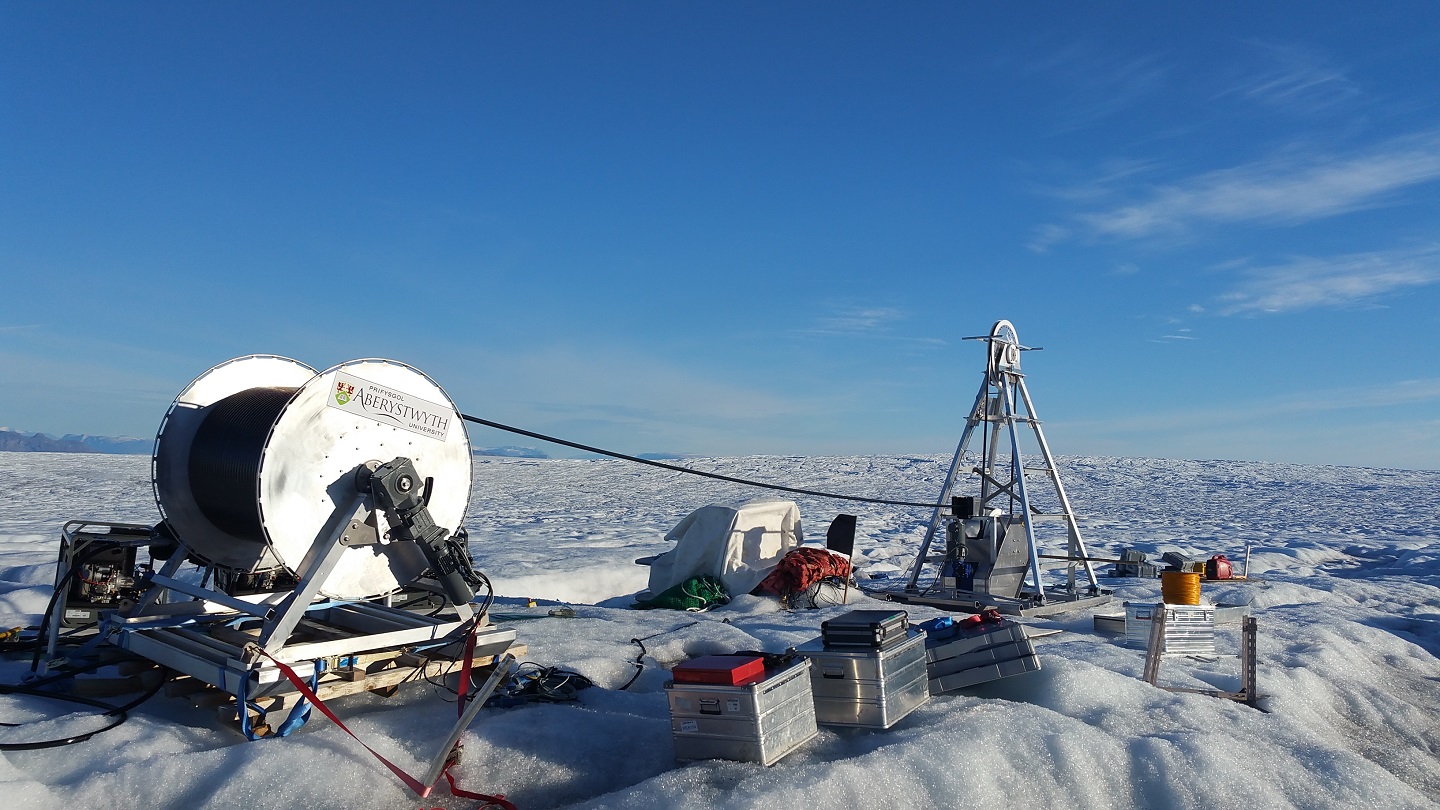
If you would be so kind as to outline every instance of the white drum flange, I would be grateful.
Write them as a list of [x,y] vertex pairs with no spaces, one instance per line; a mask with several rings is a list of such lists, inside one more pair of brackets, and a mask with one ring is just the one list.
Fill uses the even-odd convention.
[[[177,397],[158,434],[152,476],[158,506],[174,534],[199,559],[227,570],[251,574],[282,569],[294,575],[337,506],[355,490],[355,469],[370,461],[386,462],[401,456],[411,458],[421,475],[434,481],[427,505],[436,524],[453,531],[461,527],[470,500],[471,460],[468,436],[455,405],[439,385],[415,368],[392,360],[369,359],[346,362],[318,374],[302,363],[270,355],[254,355],[223,363],[201,375]],[[233,448],[257,456],[255,487],[239,486],[224,495],[235,510],[255,509],[260,534],[247,538],[216,523],[197,499],[192,475],[209,467],[202,458],[191,464],[191,454],[210,449],[194,439],[217,402],[254,388],[295,389],[273,422],[262,446]],[[320,590],[329,597],[352,599],[383,595],[414,579],[427,565],[423,554],[411,542],[349,547]],[[386,521],[372,518],[383,534]]]

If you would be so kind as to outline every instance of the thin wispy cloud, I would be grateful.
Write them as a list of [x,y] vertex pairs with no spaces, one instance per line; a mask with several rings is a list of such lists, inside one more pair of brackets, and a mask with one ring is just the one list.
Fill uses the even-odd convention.
[[1345,70],[1331,63],[1322,55],[1304,47],[1263,43],[1252,43],[1265,65],[1224,92],[1220,96],[1234,96],[1265,105],[1273,109],[1306,115],[1329,112],[1361,96],[1361,89],[1347,74]]
[[926,350],[947,346],[949,342],[940,338],[912,334],[899,327],[909,319],[909,313],[899,308],[882,306],[867,307],[866,306],[831,306],[828,312],[816,317],[811,326],[797,330],[795,334],[817,338],[845,338],[884,341]]
[[[1070,237],[1106,241],[1181,238],[1200,226],[1235,224],[1258,225],[1293,225],[1393,203],[1401,191],[1440,179],[1440,133],[1429,132],[1388,141],[1370,149],[1342,156],[1291,153],[1145,188],[1133,200],[1074,215],[1068,223],[1040,226],[1031,242],[1032,249],[1043,250]],[[1082,190],[1083,194],[1096,199],[1109,190],[1111,199],[1125,196],[1109,185]]]
[[815,326],[808,331],[817,334],[850,335],[874,335],[886,333],[898,322],[905,318],[905,313],[897,308],[887,307],[853,307],[839,310],[817,319]]
[[1032,236],[1026,246],[1029,250],[1038,253],[1048,252],[1050,248],[1057,244],[1068,241],[1075,233],[1074,229],[1054,224],[1044,224],[1035,227],[1032,231]]
[[1440,400],[1440,378],[1418,378],[1393,382],[1292,395],[1278,400],[1269,406],[1270,411],[1279,414],[1389,407],[1435,401]]
[[1170,68],[1158,54],[1120,55],[1086,43],[1072,42],[1027,66],[1032,71],[1054,77],[1067,88],[1059,108],[1058,132],[1080,129],[1132,106],[1164,88]]
[[1244,280],[1221,297],[1223,314],[1277,313],[1319,308],[1352,306],[1372,304],[1379,298],[1407,289],[1440,283],[1440,246],[1429,246],[1424,248],[1351,254],[1327,258],[1295,257],[1284,263],[1243,269]]
[[1104,204],[1112,200],[1116,189],[1133,182],[1143,182],[1144,177],[1164,168],[1162,164],[1153,160],[1109,159],[1101,163],[1096,170],[1079,182],[1043,189],[1047,195],[1078,205],[1089,204]]
[[1157,410],[1142,414],[1130,414],[1120,421],[1109,419],[1080,419],[1066,422],[1067,429],[1087,430],[1108,427],[1118,432],[1143,433],[1160,433],[1210,427],[1234,427],[1241,423],[1262,423],[1268,420],[1293,418],[1309,414],[1394,407],[1440,401],[1440,378],[1420,378],[1408,380],[1381,382],[1372,385],[1299,391],[1240,403],[1229,401],[1218,407],[1185,408],[1167,411]]
[[1162,343],[1170,343],[1195,341],[1199,339],[1196,335],[1191,334],[1193,330],[1189,328],[1181,328],[1171,334],[1167,334],[1153,340],[1153,342]]
[[737,379],[681,364],[641,351],[613,346],[577,345],[539,348],[521,352],[487,354],[493,377],[514,390],[528,392],[528,408],[572,408],[572,415],[591,413],[602,419],[650,419],[657,413],[686,414],[695,419],[719,421],[791,416],[816,411],[816,400]]

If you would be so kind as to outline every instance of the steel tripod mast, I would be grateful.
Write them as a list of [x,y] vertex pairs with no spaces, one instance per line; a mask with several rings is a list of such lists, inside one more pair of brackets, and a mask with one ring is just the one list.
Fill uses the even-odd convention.
[[[980,476],[980,493],[976,511],[982,514],[999,507],[1005,513],[1021,515],[1029,548],[1029,583],[1041,605],[1045,598],[1034,525],[1037,518],[1063,519],[1067,529],[1067,584],[1070,594],[1076,593],[1076,564],[1083,564],[1091,594],[1101,591],[1072,507],[1042,429],[1020,367],[1021,352],[1037,349],[1020,344],[1014,326],[1007,320],[996,321],[988,336],[965,339],[984,340],[988,347],[986,371],[907,582],[908,592],[917,589],[929,552],[949,505],[960,470]],[[1039,515],[1033,510],[1020,448],[1021,425],[1031,428],[1043,459],[1043,471],[1052,484],[1060,506],[1059,515]],[[983,444],[973,462],[968,454],[969,446],[978,430]],[[1008,443],[1008,460],[1001,457],[1002,438]]]

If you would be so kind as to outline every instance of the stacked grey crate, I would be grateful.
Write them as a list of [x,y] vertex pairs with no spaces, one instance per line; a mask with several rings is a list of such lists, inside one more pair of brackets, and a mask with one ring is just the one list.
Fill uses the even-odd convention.
[[932,637],[927,643],[926,654],[929,692],[937,694],[1040,669],[1039,659],[1022,626],[1008,619],[967,628],[956,625],[937,637]]
[[1167,565],[1165,570],[1198,573],[1204,574],[1205,560],[1195,560],[1178,552],[1167,552],[1162,555],[1162,561]]
[[1215,628],[1216,608],[1212,605],[1187,605],[1140,603],[1125,602],[1126,614],[1126,645],[1133,647],[1148,648],[1153,620],[1158,610],[1163,609],[1165,628],[1164,646],[1161,651],[1163,655],[1213,655],[1215,651]]
[[1143,551],[1132,549],[1126,549],[1121,552],[1120,562],[1114,565],[1113,576],[1120,577],[1129,577],[1154,578],[1158,577],[1158,567],[1146,562],[1147,556]]
[[679,760],[722,759],[756,762],[769,767],[818,734],[809,678],[810,661],[799,657],[790,665],[753,684],[741,686],[666,682],[676,756]]
[[812,663],[811,682],[817,722],[826,725],[888,728],[929,700],[923,631],[903,627],[900,633],[893,633],[878,647],[826,644],[823,636],[795,649]]

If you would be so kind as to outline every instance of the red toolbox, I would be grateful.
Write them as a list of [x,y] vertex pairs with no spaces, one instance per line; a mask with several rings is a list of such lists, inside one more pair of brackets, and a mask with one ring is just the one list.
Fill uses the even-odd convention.
[[764,657],[745,655],[709,655],[688,660],[674,666],[672,670],[672,678],[675,683],[739,686],[755,683],[764,679],[765,675]]

